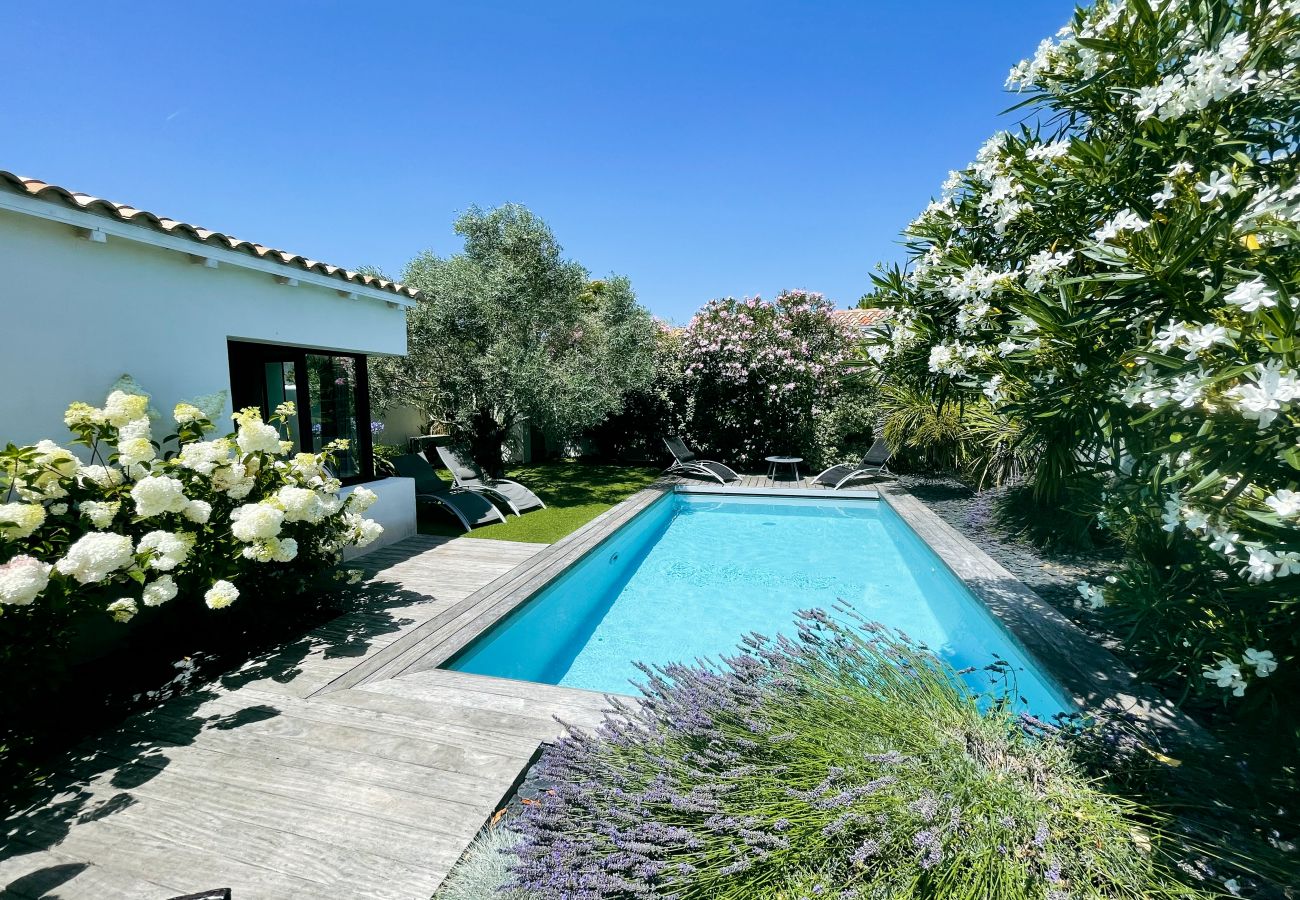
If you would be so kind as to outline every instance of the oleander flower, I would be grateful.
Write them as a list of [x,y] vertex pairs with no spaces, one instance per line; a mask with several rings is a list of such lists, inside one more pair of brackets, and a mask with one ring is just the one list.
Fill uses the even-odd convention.
[[288,485],[277,490],[276,501],[283,510],[285,520],[291,522],[308,522],[315,523],[321,521],[325,515],[324,508],[319,494],[315,490]]
[[231,512],[232,532],[239,541],[248,542],[266,540],[277,537],[286,514],[278,508],[266,503],[253,503],[244,505]]
[[127,597],[123,597],[109,604],[107,610],[115,621],[122,623],[128,622],[138,613],[138,608],[135,600]]
[[11,540],[18,540],[26,538],[33,534],[46,520],[46,510],[39,504],[10,502],[0,505],[0,535]]
[[1217,668],[1208,668],[1202,674],[1204,678],[1211,680],[1219,687],[1232,690],[1234,696],[1240,697],[1245,695],[1246,683],[1242,676],[1240,667],[1229,659],[1222,659]]
[[0,565],[0,605],[28,605],[47,587],[52,566],[33,557],[21,554]]
[[133,420],[147,417],[149,399],[148,395],[130,394],[115,389],[108,397],[103,411],[106,421],[115,427],[120,427]]
[[179,535],[168,531],[158,530],[147,534],[137,543],[137,553],[152,553],[147,567],[163,571],[170,571],[184,563],[195,543],[191,535]]
[[112,573],[132,566],[135,561],[133,543],[129,536],[97,531],[85,534],[69,547],[64,557],[55,564],[56,571],[74,578],[81,584],[90,584],[102,581]]
[[184,487],[181,481],[169,476],[152,475],[143,478],[134,485],[130,492],[136,508],[136,514],[141,518],[149,518],[166,513],[183,513],[190,500],[184,495]]
[[178,592],[178,588],[171,575],[165,574],[146,584],[143,590],[142,600],[145,606],[156,607],[174,598]]
[[1246,650],[1243,656],[1243,664],[1254,667],[1257,677],[1268,677],[1272,672],[1276,671],[1279,665],[1271,651],[1261,651],[1251,648]]
[[204,595],[206,605],[212,609],[221,609],[229,606],[239,597],[240,593],[237,587],[228,580],[217,580]]

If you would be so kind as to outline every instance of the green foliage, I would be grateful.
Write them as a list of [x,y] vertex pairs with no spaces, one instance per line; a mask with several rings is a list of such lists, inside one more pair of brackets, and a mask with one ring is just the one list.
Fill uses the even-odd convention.
[[681,335],[662,322],[658,322],[654,355],[654,376],[649,385],[641,389],[630,390],[624,394],[622,407],[586,434],[598,457],[607,460],[638,462],[663,459],[665,451],[663,441],[664,435],[684,432],[693,405],[692,398],[685,385]]
[[637,304],[628,280],[618,276],[592,282],[583,266],[561,257],[561,249],[547,225],[520,205],[508,205],[486,212],[473,207],[456,221],[456,230],[465,240],[463,253],[444,259],[427,252],[409,262],[402,281],[424,293],[421,302],[408,313],[408,355],[375,361],[370,378],[377,409],[404,404],[422,410],[456,439],[468,443],[479,462],[492,472],[501,471],[502,445],[515,423],[526,422],[557,438],[572,438],[620,408],[625,392],[646,387],[653,377],[654,325],[648,313]]
[[854,337],[832,316],[833,306],[819,294],[787,290],[772,300],[727,298],[710,301],[695,315],[682,337],[684,387],[689,395],[689,433],[704,452],[733,466],[759,467],[767,454],[792,454],[802,456],[814,467],[820,464],[818,420],[832,407],[840,390],[839,367],[849,359]]
[[1116,581],[1089,595],[1134,625],[1131,641],[1149,675],[1176,676],[1188,694],[1282,712],[1294,723],[1300,631],[1296,581],[1300,569],[1300,347],[1295,340],[1300,278],[1300,166],[1294,129],[1300,96],[1300,8],[1292,2],[1169,0],[1158,3],[1105,1],[1077,12],[1071,24],[1013,71],[1010,81],[1039,125],[993,136],[907,231],[911,263],[875,276],[875,299],[895,312],[886,365],[896,383],[960,410],[986,401],[1009,426],[983,430],[993,456],[1024,447],[1031,465],[1026,495],[1044,516],[1099,513],[1127,542],[1130,561]]

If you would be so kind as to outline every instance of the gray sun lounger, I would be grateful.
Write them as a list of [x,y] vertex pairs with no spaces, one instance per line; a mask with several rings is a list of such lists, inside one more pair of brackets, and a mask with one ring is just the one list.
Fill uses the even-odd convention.
[[726,465],[713,461],[699,459],[696,454],[687,447],[682,440],[676,437],[663,437],[664,442],[673,457],[674,461],[667,469],[667,473],[689,475],[695,477],[716,479],[719,483],[726,484],[732,481],[739,480],[740,476]]
[[461,523],[467,531],[477,526],[507,521],[498,508],[479,494],[466,491],[453,491],[452,486],[439,476],[428,460],[418,454],[406,454],[392,459],[391,463],[400,476],[414,479],[417,502],[433,503],[452,513]]
[[820,484],[837,490],[848,482],[864,478],[892,475],[888,468],[888,463],[891,457],[887,444],[883,438],[877,438],[859,463],[855,464],[841,464],[828,468],[813,479],[813,484]]
[[457,488],[481,494],[505,506],[516,515],[533,508],[545,508],[545,503],[532,490],[514,480],[489,478],[469,456],[450,447],[440,445],[436,447],[439,457],[453,477]]

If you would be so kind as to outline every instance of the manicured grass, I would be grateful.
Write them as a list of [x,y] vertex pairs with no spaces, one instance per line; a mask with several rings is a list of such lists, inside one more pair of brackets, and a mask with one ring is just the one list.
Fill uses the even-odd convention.
[[[542,498],[548,508],[529,511],[522,516],[509,515],[508,522],[474,529],[469,533],[469,537],[527,542],[552,543],[566,536],[627,497],[652,483],[660,473],[657,469],[631,466],[599,465],[568,461],[518,467],[509,471],[507,476],[526,485]],[[434,535],[459,535],[464,531],[434,509],[421,512],[420,533]]]

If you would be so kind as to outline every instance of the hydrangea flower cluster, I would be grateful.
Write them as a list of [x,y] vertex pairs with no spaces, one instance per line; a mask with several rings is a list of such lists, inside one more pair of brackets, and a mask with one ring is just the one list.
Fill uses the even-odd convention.
[[766,455],[779,452],[813,456],[816,417],[830,406],[837,385],[831,371],[847,359],[854,341],[852,331],[833,317],[834,306],[820,294],[802,291],[785,291],[770,302],[757,297],[713,299],[694,315],[684,332],[680,347],[685,382],[697,409],[708,414],[695,416],[694,438],[710,452],[739,465],[752,464]]
[[266,423],[255,408],[235,413],[236,431],[226,437],[210,438],[213,426],[200,402],[178,404],[174,411],[175,447],[165,448],[153,435],[154,422],[161,418],[149,407],[149,396],[128,379],[109,395],[102,409],[74,402],[64,419],[93,460],[87,465],[75,453],[48,440],[27,448],[10,446],[0,453],[0,539],[0,604],[39,614],[43,607],[99,605],[116,621],[127,622],[143,607],[158,607],[186,591],[215,609],[228,606],[241,595],[237,583],[264,575],[263,566],[295,564],[296,577],[336,564],[344,547],[371,543],[383,529],[362,515],[376,495],[360,487],[345,501],[329,469],[331,453],[291,455],[278,424],[294,413],[288,404]]
[[[1300,352],[1294,339],[1300,307],[1300,168],[1288,127],[1300,89],[1300,3],[1290,0],[1249,5],[1100,0],[1013,70],[1007,85],[1023,94],[1057,130],[995,134],[908,229],[911,264],[876,277],[879,301],[894,308],[894,336],[876,349],[894,377],[942,396],[983,397],[1019,426],[1038,453],[1033,489],[1051,505],[1074,507],[1073,498],[1105,491],[1103,521],[1122,525],[1131,542],[1134,572],[1084,598],[1120,611],[1139,594],[1137,571],[1175,553],[1200,582],[1165,580],[1167,588],[1199,597],[1176,627],[1202,657],[1157,663],[1187,673],[1194,689],[1221,684],[1221,678],[1191,678],[1282,634],[1291,644],[1278,658],[1283,667],[1298,648],[1295,597],[1300,581],[1300,519],[1280,500],[1300,488]],[[1151,651],[1167,655],[1183,641],[1151,640]]]

